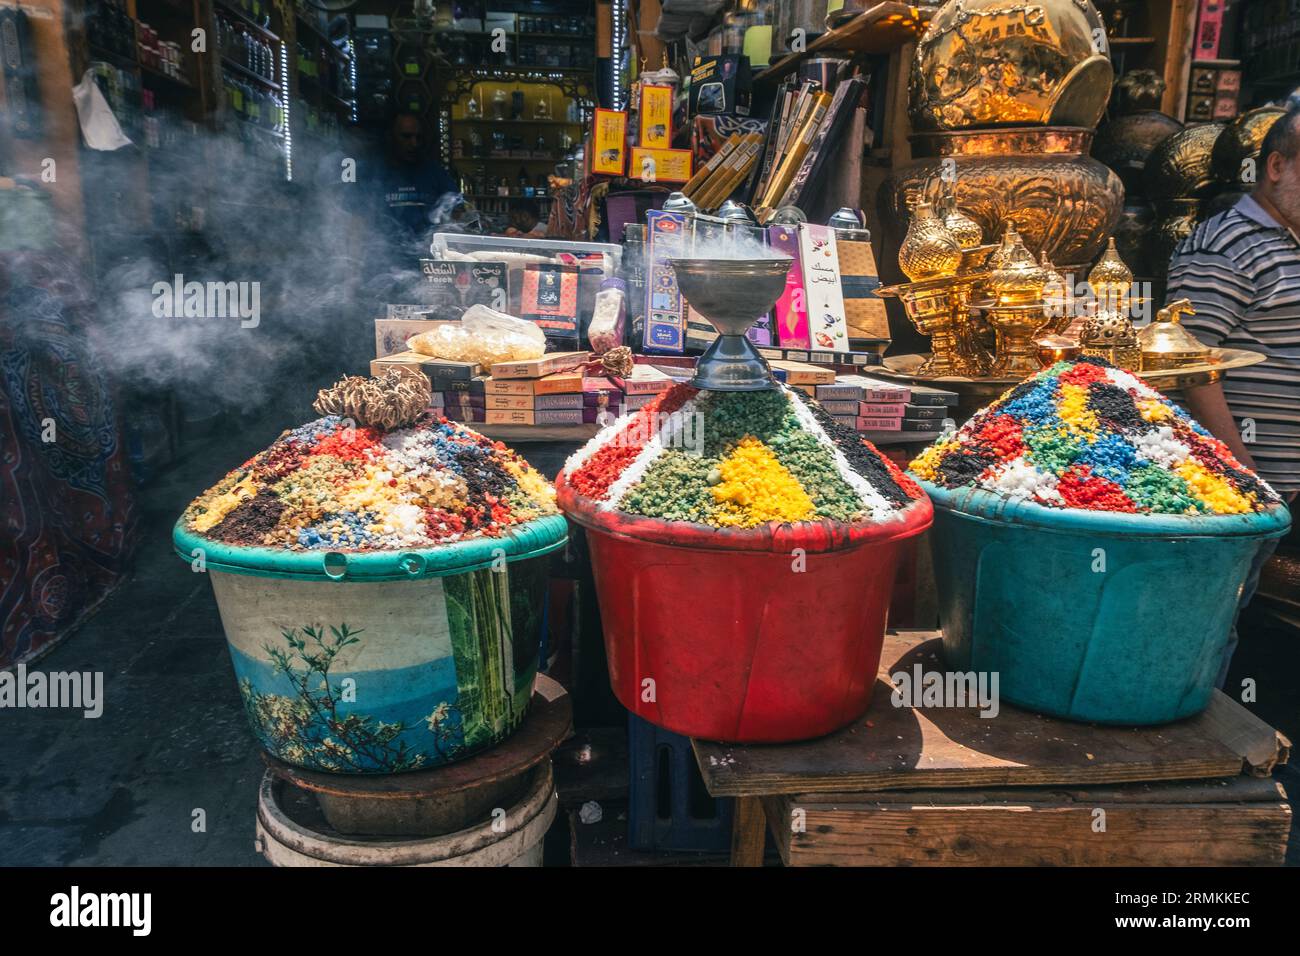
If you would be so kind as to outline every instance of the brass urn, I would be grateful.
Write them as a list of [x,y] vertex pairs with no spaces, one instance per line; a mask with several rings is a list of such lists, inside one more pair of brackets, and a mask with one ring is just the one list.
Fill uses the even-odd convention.
[[1097,37],[1106,35],[1103,20],[1090,0],[1037,0],[1033,3],[1018,3],[1007,0],[950,0],[936,13],[918,43],[912,63],[909,88],[910,114],[914,128],[949,130],[1004,124],[1051,124],[1094,127],[1104,112],[1114,80],[1114,71],[1105,53],[1098,50]]
[[1041,126],[915,134],[911,138],[916,162],[901,169],[883,183],[877,198],[882,221],[893,236],[901,234],[909,216],[903,198],[912,189],[931,202],[938,200],[946,172],[956,172],[951,188],[957,205],[988,237],[1000,234],[1005,223],[1013,222],[1031,250],[1046,251],[1051,261],[1064,268],[1081,268],[1095,259],[1118,220],[1123,207],[1123,187],[1115,172],[1088,154],[1093,132],[1085,129]]
[[1258,158],[1264,137],[1278,119],[1286,113],[1280,106],[1266,105],[1245,112],[1228,124],[1214,142],[1211,151],[1211,172],[1219,182],[1225,185],[1250,188],[1255,179],[1245,176],[1247,160]]

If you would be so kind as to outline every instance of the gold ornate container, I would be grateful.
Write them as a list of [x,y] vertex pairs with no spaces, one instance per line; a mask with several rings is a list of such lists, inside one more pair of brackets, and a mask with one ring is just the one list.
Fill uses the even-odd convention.
[[1152,152],[1145,166],[1143,183],[1147,197],[1158,203],[1166,200],[1202,198],[1214,188],[1215,181],[1212,171],[1212,150],[1225,127],[1221,122],[1191,126],[1166,138]]
[[1133,281],[1133,273],[1123,261],[1118,252],[1115,239],[1111,237],[1101,258],[1089,273],[1088,282],[1103,309],[1118,310],[1122,308],[1129,296]]
[[1136,332],[1129,317],[1117,312],[1099,312],[1085,321],[1082,334],[1082,354],[1105,358],[1113,364],[1131,371],[1141,371],[1142,355],[1137,342]]
[[986,283],[986,287],[998,305],[1021,305],[1042,301],[1045,285],[1050,275],[1032,256],[1013,226],[1009,226],[1004,241],[1004,249]]
[[1141,370],[1146,371],[1178,368],[1206,362],[1210,354],[1210,349],[1199,341],[1180,324],[1181,314],[1195,314],[1189,299],[1179,299],[1158,310],[1156,320],[1138,333],[1138,342],[1141,352]]
[[1070,297],[1065,278],[1052,264],[1044,251],[1041,257],[1040,265],[1046,275],[1042,291],[1044,311],[1050,320],[1049,331],[1059,336],[1071,325],[1072,317],[1069,311]]
[[1134,371],[1141,370],[1141,351],[1138,345],[1137,334],[1128,313],[1133,274],[1120,257],[1113,238],[1108,241],[1106,251],[1089,274],[1088,280],[1097,301],[1096,312],[1083,323],[1081,337],[1084,354],[1102,357],[1121,367]]
[[1067,124],[1094,127],[1103,113],[1115,78],[1108,58],[1096,50],[1095,37],[1106,35],[1102,18],[1089,0],[1039,0],[1033,3],[1017,3],[1006,0],[951,0],[938,11],[920,40],[913,58],[909,89],[910,111],[914,128],[951,130],[1002,124]]
[[1152,153],[1161,142],[1184,128],[1181,122],[1157,110],[1144,110],[1115,118],[1102,125],[1097,131],[1091,150],[1093,156],[1115,171],[1123,183],[1127,197],[1142,194],[1143,171]]
[[952,298],[954,279],[948,275],[881,288],[876,291],[883,296],[895,296],[899,298],[908,317],[920,333],[930,338],[931,354],[917,371],[919,375],[933,377],[976,374],[959,352],[956,319]]
[[1177,199],[1163,201],[1156,204],[1156,222],[1150,233],[1151,254],[1153,275],[1160,277],[1166,276],[1171,258],[1178,245],[1195,230],[1197,222],[1201,220],[1201,199]]
[[905,275],[914,282],[955,274],[961,262],[961,247],[934,212],[933,206],[929,202],[921,201],[913,207],[913,216],[899,253],[899,265]]
[[1078,340],[1060,335],[1049,335],[1035,341],[1038,360],[1041,366],[1045,368],[1061,361],[1075,361],[1082,353],[1082,348]]
[[950,182],[945,181],[935,210],[945,227],[956,240],[962,251],[978,248],[982,245],[984,232],[979,225],[960,211],[957,205],[955,193]]
[[994,268],[984,285],[992,299],[977,305],[985,310],[987,320],[995,332],[995,352],[990,372],[996,376],[1025,376],[1035,373],[1040,367],[1035,339],[1053,322],[1044,311],[1043,298],[1044,286],[1050,277],[1029,252],[1013,226],[1009,225]]
[[1210,160],[1212,174],[1221,184],[1251,187],[1255,179],[1243,180],[1244,162],[1249,159],[1257,159],[1264,138],[1274,122],[1286,112],[1282,107],[1267,105],[1243,113],[1227,125],[1213,143]]
[[897,172],[883,184],[877,200],[886,229],[901,236],[909,216],[902,200],[906,190],[915,189],[931,202],[940,196],[946,159],[955,163],[954,197],[959,208],[989,236],[998,235],[1007,221],[1014,223],[1028,247],[1038,253],[1045,251],[1053,263],[1069,271],[1094,260],[1117,222],[1123,207],[1123,188],[1115,172],[1087,154],[1093,135],[1088,129],[1056,127],[1019,127],[993,130],[968,130],[912,135],[914,153],[921,158]]

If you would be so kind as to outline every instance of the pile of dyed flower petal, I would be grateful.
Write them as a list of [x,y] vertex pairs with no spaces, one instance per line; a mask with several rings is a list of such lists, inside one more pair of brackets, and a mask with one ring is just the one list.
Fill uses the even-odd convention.
[[770,522],[789,523],[826,519],[841,522],[876,521],[889,518],[923,496],[918,486],[851,429],[839,425],[816,404],[787,389],[757,392],[709,392],[679,384],[632,415],[611,424],[568,460],[563,474],[576,494],[596,501],[601,509],[654,518],[732,528],[750,528]]
[[1048,506],[1118,512],[1202,515],[1242,514],[1262,510],[1280,502],[1274,491],[1237,461],[1231,451],[1179,408],[1133,375],[1099,358],[1085,357],[1075,362],[1059,362],[1016,386],[980,412],[954,434],[935,442],[910,464],[911,473],[944,488],[971,486]]
[[425,413],[410,427],[391,430],[356,426],[336,415],[328,415],[282,434],[270,447],[243,464],[194,501],[182,517],[188,530],[222,542],[290,549],[383,550],[430,546],[476,536],[498,536],[514,525],[556,512],[553,487],[514,452],[463,426]]

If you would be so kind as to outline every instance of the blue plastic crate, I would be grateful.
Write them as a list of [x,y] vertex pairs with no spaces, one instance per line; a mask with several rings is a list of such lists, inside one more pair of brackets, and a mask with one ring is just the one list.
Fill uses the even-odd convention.
[[628,718],[629,793],[629,846],[641,850],[705,851],[728,851],[730,847],[734,799],[715,799],[707,793],[688,738],[659,728],[629,713]]

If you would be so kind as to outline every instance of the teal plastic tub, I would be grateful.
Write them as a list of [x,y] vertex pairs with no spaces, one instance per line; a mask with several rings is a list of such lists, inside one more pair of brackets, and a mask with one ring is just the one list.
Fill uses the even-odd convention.
[[176,553],[212,582],[244,706],[254,734],[272,755],[302,768],[336,773],[388,773],[431,768],[470,756],[503,740],[521,723],[531,698],[544,622],[549,555],[568,541],[565,518],[557,514],[519,525],[501,537],[476,539],[420,550],[381,552],[293,551],[216,543],[176,526],[172,537]]
[[1209,703],[1243,583],[1261,542],[1285,534],[1291,521],[1284,505],[1252,515],[1215,516],[1135,515],[1050,508],[972,488],[948,490],[920,480],[936,507],[931,539],[946,662],[949,670],[998,673],[1000,699],[1029,710],[1080,721],[1127,725],[1158,724],[1199,714]]

